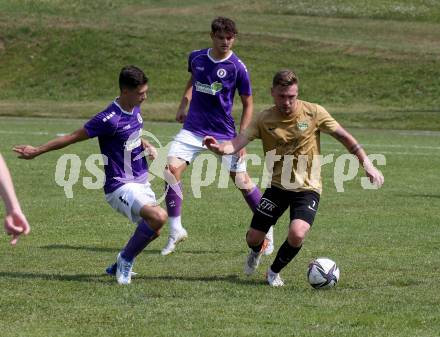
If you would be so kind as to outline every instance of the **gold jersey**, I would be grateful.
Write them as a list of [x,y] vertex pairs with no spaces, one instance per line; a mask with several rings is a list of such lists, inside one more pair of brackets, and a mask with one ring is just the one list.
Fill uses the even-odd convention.
[[268,178],[271,185],[287,190],[300,191],[312,190],[320,194],[322,190],[320,152],[320,131],[331,133],[335,131],[340,125],[322,106],[297,99],[297,105],[295,113],[287,117],[277,110],[275,106],[256,114],[248,127],[243,131],[243,135],[251,141],[257,138],[261,139],[266,158],[266,171],[272,172],[272,177]]

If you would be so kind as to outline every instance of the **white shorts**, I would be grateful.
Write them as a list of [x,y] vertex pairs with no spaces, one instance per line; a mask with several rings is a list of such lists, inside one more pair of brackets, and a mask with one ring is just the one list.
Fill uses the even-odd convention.
[[[168,157],[175,157],[181,159],[185,161],[189,164],[194,161],[198,154],[202,152],[207,150],[206,146],[202,145],[203,141],[203,137],[198,136],[191,132],[182,128],[179,133],[175,136],[168,153]],[[231,155],[226,155],[222,156],[222,164],[226,166],[230,172],[246,172],[246,163],[244,160],[240,160],[239,156],[235,154]],[[224,142],[219,140],[219,144],[220,143]]]
[[112,208],[126,216],[131,221],[136,224],[141,220],[140,211],[144,205],[157,205],[156,198],[149,182],[144,184],[134,183],[129,183],[125,184],[114,191],[105,195],[105,198]]

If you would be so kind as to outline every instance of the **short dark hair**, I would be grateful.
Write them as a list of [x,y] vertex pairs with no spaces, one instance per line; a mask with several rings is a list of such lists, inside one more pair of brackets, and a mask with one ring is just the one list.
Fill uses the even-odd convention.
[[235,35],[238,33],[236,26],[234,21],[228,18],[224,17],[217,17],[212,21],[211,26],[211,30],[214,35],[217,32],[222,32],[231,33]]
[[298,76],[296,75],[294,71],[287,69],[282,69],[276,73],[273,79],[273,87],[278,86],[290,86],[296,84],[300,83],[299,82]]
[[120,90],[125,89],[123,88],[133,89],[137,88],[139,85],[143,85],[148,83],[148,78],[141,69],[133,65],[129,65],[122,68],[119,77],[119,86]]

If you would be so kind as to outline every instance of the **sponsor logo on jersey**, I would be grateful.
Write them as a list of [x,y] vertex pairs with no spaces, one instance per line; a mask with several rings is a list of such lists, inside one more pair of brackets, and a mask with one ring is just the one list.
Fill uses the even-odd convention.
[[225,69],[221,68],[217,70],[217,75],[219,78],[223,78],[227,75],[227,71]]
[[104,122],[106,122],[113,117],[116,113],[114,111],[104,117],[102,120]]
[[203,84],[197,81],[195,84],[195,89],[196,91],[208,94],[215,95],[222,90],[223,86],[222,83],[218,82],[217,81],[211,84]]
[[309,126],[308,122],[306,121],[301,121],[297,123],[297,128],[301,131],[305,131]]
[[123,130],[127,130],[131,128],[131,125],[129,124],[125,126],[124,125]]
[[142,124],[143,123],[143,119],[140,113],[139,115],[138,113],[137,118],[139,123]]
[[204,67],[196,66],[196,70],[203,71],[204,71],[205,68]]

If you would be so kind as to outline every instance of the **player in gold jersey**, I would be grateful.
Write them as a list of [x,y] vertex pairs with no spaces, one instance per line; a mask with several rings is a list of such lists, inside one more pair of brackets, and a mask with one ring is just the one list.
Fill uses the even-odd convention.
[[256,138],[260,138],[266,155],[266,167],[272,170],[271,184],[264,192],[257,210],[254,214],[246,239],[250,252],[245,264],[245,272],[248,276],[255,271],[259,264],[265,242],[265,234],[271,226],[275,224],[286,209],[290,206],[290,223],[287,238],[280,248],[266,275],[267,284],[277,287],[285,285],[279,273],[298,253],[313,222],[318,207],[322,186],[320,172],[320,131],[325,132],[339,140],[351,153],[357,157],[371,183],[379,187],[384,183],[384,177],[374,166],[357,140],[348,132],[321,106],[298,99],[298,78],[292,70],[282,70],[275,74],[271,91],[274,106],[255,115],[249,126],[233,139],[220,144],[214,137],[208,136],[203,141],[210,150],[220,155],[235,153]]

